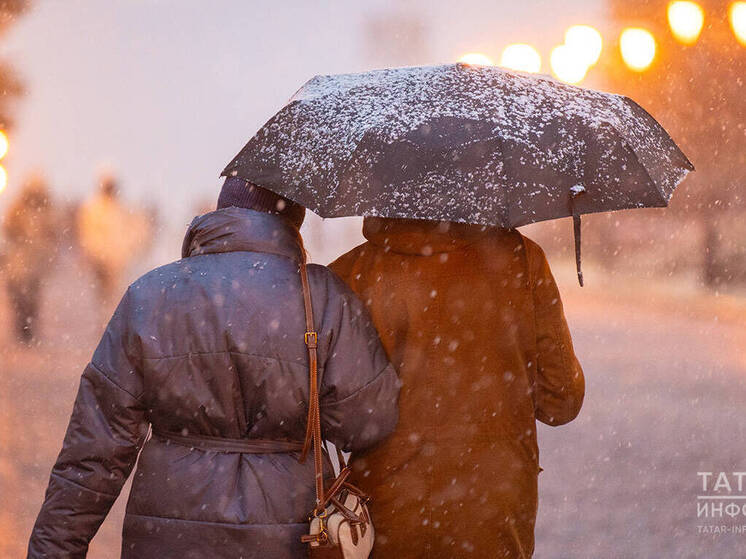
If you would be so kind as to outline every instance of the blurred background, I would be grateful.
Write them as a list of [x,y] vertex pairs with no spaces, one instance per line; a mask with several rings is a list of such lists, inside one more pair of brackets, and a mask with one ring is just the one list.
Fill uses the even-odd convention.
[[[223,167],[266,120],[312,75],[361,71],[374,68],[465,61],[553,75],[557,80],[631,96],[664,125],[698,169],[680,185],[669,208],[609,213],[584,217],[583,248],[586,288],[576,286],[570,220],[559,220],[521,229],[545,248],[557,277],[588,385],[585,408],[576,422],[557,429],[541,428],[542,467],[536,557],[743,557],[746,530],[709,534],[702,525],[746,525],[746,512],[707,518],[696,505],[702,489],[698,471],[745,471],[746,326],[746,2],[638,0],[488,1],[243,2],[179,0],[2,0],[0,10],[0,556],[21,558],[67,423],[80,374],[125,286],[148,269],[179,257],[182,237],[191,218],[214,208]],[[324,220],[310,215],[303,230],[313,260],[325,263],[362,241],[358,218]],[[124,499],[120,500],[93,543],[89,557],[117,557]]]

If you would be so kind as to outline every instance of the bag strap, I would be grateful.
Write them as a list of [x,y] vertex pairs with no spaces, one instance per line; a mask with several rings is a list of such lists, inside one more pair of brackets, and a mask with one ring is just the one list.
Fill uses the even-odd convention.
[[304,341],[307,347],[309,359],[309,396],[308,413],[306,433],[301,454],[300,461],[304,462],[311,445],[313,446],[315,475],[316,503],[316,512],[322,512],[318,509],[323,508],[325,497],[323,471],[323,463],[318,384],[318,358],[317,353],[318,335],[314,328],[313,312],[307,271],[305,251],[301,249],[303,253],[300,265],[300,272],[304,301],[306,330],[304,336]]

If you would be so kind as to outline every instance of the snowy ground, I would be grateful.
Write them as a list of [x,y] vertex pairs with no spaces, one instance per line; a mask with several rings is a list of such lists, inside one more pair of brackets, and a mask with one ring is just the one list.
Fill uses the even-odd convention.
[[[746,471],[746,330],[742,318],[746,303],[686,293],[671,296],[648,286],[641,290],[626,285],[612,290],[599,278],[582,292],[572,284],[572,274],[560,268],[565,306],[587,380],[586,404],[579,418],[568,426],[540,429],[541,464],[545,470],[540,477],[540,510],[537,528],[536,558],[662,558],[743,558],[746,534],[698,534],[698,525],[746,525],[746,517],[709,520],[697,519],[697,495],[701,494],[698,471]],[[7,322],[7,302],[0,296],[0,557],[22,557],[29,532],[41,501],[49,470],[59,448],[82,368],[88,359],[102,327],[90,296],[89,277],[76,271],[73,255],[64,258],[45,296],[51,313],[44,327],[44,343],[37,352],[13,349]],[[89,557],[118,558],[119,537],[124,501],[122,497],[94,540]]]
[[711,519],[697,518],[697,495],[702,495],[700,471],[727,472],[746,471],[746,323],[736,301],[722,305],[714,299],[677,298],[664,300],[651,290],[621,297],[597,292],[583,298],[576,288],[570,287],[565,303],[580,359],[586,374],[587,389],[584,407],[576,422],[559,428],[542,427],[538,433],[541,452],[540,498],[536,558],[644,557],[649,558],[741,558],[746,556],[746,529],[740,534],[707,535],[699,533],[699,526],[746,526],[746,516]]

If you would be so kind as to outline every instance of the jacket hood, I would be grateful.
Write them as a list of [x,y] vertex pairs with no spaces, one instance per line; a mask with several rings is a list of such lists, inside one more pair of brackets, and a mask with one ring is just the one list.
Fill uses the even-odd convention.
[[493,229],[485,226],[442,221],[443,222],[421,220],[366,217],[363,224],[363,236],[372,243],[386,248],[397,253],[429,256],[435,253],[439,253],[456,251],[476,242],[488,234]]
[[188,229],[182,245],[182,258],[203,254],[242,251],[270,253],[287,257],[299,262],[302,260],[304,251],[301,237],[298,231],[284,219],[278,215],[237,207],[230,207],[211,212],[194,218]]

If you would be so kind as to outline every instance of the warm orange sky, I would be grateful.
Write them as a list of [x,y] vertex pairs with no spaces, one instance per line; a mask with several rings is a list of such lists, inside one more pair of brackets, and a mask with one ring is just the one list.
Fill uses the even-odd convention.
[[[545,73],[550,48],[562,42],[565,28],[574,23],[590,23],[603,28],[603,2],[590,0],[501,2],[496,1],[302,2],[271,2],[168,0],[35,0],[33,9],[13,27],[1,46],[3,54],[14,61],[29,90],[20,105],[7,162],[11,182],[0,200],[5,205],[28,169],[42,169],[57,192],[73,199],[82,196],[92,187],[96,171],[103,163],[117,171],[129,198],[172,206],[172,218],[183,222],[201,197],[210,200],[216,197],[219,172],[263,122],[305,81],[316,74],[365,70],[373,66],[451,62],[467,51],[482,51],[497,59],[503,47],[513,41],[536,43],[543,55]],[[365,37],[368,20],[387,14],[401,14],[422,24],[423,49],[414,59]]]

